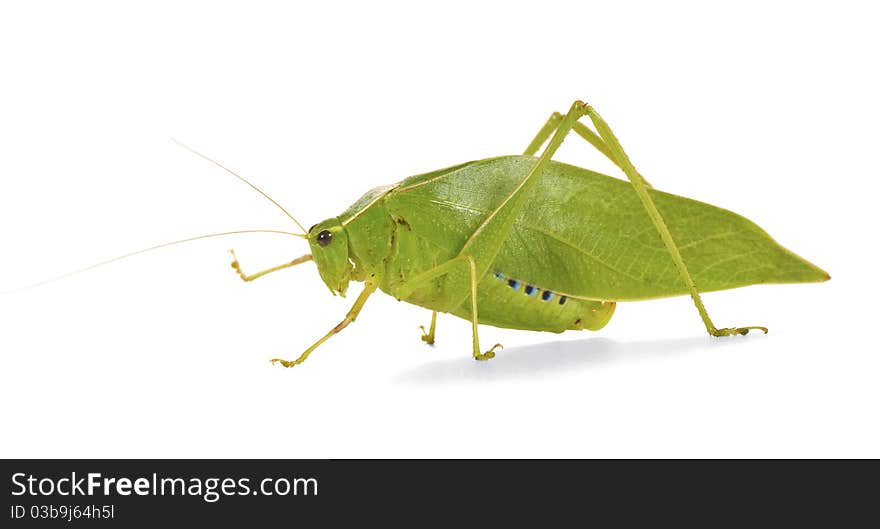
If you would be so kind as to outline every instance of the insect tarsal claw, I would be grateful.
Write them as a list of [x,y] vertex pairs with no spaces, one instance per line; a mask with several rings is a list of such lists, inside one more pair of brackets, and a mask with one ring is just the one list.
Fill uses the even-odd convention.
[[419,329],[420,328],[423,334],[420,339],[425,342],[429,345],[434,345],[435,341],[434,336],[427,331],[424,326],[420,326]]
[[274,358],[270,360],[270,364],[280,363],[283,367],[288,368],[295,366],[298,363],[295,361],[289,361],[282,359],[278,358]]
[[750,326],[748,327],[732,328],[728,328],[718,329],[711,333],[713,336],[718,337],[736,335],[746,335],[752,330],[761,330],[766,335],[769,331],[767,327],[759,326]]
[[494,344],[489,350],[484,353],[474,355],[474,359],[478,361],[486,361],[495,357],[495,349],[503,349],[503,345],[499,343]]
[[240,277],[245,278],[241,268],[240,264],[234,251],[234,249],[230,249],[229,252],[233,259],[230,265],[238,274]]

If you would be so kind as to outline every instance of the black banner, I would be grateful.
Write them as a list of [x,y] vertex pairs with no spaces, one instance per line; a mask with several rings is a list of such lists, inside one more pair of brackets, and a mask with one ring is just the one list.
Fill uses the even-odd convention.
[[847,520],[862,521],[877,496],[875,461],[542,461],[180,460],[3,460],[2,465],[5,495],[4,527],[51,526],[148,526],[185,524],[243,526],[273,522],[326,525],[347,522],[408,521],[415,525],[443,520],[464,523],[536,520],[547,522],[606,520],[620,524],[697,521],[712,525],[722,522],[753,523],[757,521],[787,523],[800,519],[837,525]]

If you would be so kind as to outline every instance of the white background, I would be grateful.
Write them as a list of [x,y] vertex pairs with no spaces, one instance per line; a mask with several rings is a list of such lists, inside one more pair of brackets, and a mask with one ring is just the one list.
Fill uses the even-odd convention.
[[[255,271],[307,253],[303,240],[261,234],[210,240],[153,252],[42,287],[0,296],[0,457],[697,457],[879,457],[876,254],[878,80],[876,15],[868,2],[731,2],[728,7],[681,3],[442,2],[433,7],[376,3],[149,2],[137,7],[114,2],[4,4],[0,18],[0,289],[16,287],[152,244],[204,233],[244,228],[295,228],[284,215],[235,179],[172,143],[175,137],[251,178],[308,225],[337,214],[371,187],[468,160],[521,151],[553,109],[564,111],[576,97],[592,103],[612,125],[637,166],[656,187],[734,210],[756,221],[784,245],[832,273],[829,283],[754,287],[704,296],[718,326],[766,324],[771,334],[728,339],[709,338],[688,298],[622,304],[605,330],[557,335],[482,327],[483,343],[503,342],[507,347],[488,364],[470,360],[469,323],[441,314],[436,348],[420,343],[418,326],[428,322],[429,311],[376,294],[357,321],[292,371],[269,365],[270,356],[294,357],[342,318],[355,297],[331,297],[311,263],[245,285],[230,270],[227,249],[235,247],[246,271]],[[557,158],[618,175],[582,142],[569,139]]]

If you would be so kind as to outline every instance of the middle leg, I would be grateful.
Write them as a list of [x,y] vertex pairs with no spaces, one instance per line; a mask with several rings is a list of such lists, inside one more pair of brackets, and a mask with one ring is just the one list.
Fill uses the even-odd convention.
[[399,299],[405,299],[416,290],[426,285],[436,278],[461,272],[461,265],[467,265],[467,283],[469,292],[464,290],[464,284],[460,281],[455,281],[460,286],[455,290],[460,292],[461,298],[470,297],[472,330],[472,353],[475,360],[484,361],[494,357],[496,349],[503,346],[496,344],[486,352],[482,352],[479,344],[478,327],[477,285],[478,275],[475,261],[472,255],[464,254],[437,265],[433,268],[419,274],[398,287],[393,295]]
[[473,355],[474,359],[480,361],[485,361],[495,357],[495,350],[499,348],[503,348],[502,344],[497,343],[484,353],[480,349],[478,333],[477,280],[477,271],[475,262],[472,256],[468,256],[467,261],[469,266],[471,294],[472,314],[472,333]]
[[429,331],[426,331],[424,326],[419,326],[423,333],[421,339],[429,345],[433,345],[435,342],[435,335],[436,327],[437,311],[432,311],[432,314]]

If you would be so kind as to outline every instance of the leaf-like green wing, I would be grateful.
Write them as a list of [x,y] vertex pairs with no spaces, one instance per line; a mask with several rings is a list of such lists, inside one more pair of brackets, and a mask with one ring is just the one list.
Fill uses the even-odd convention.
[[[629,182],[566,164],[552,161],[533,195],[526,203],[494,263],[494,270],[551,291],[592,299],[626,301],[687,294],[676,268]],[[728,210],[652,189],[651,195],[664,218],[700,291],[714,291],[762,283],[796,283],[828,280],[827,273],[779,245],[756,224]],[[435,173],[435,177],[402,182],[404,192],[395,197],[399,207],[418,212],[410,217],[424,226],[419,235],[440,248],[460,248],[469,233],[512,190],[534,163],[534,157],[508,156],[466,164],[451,171]]]

